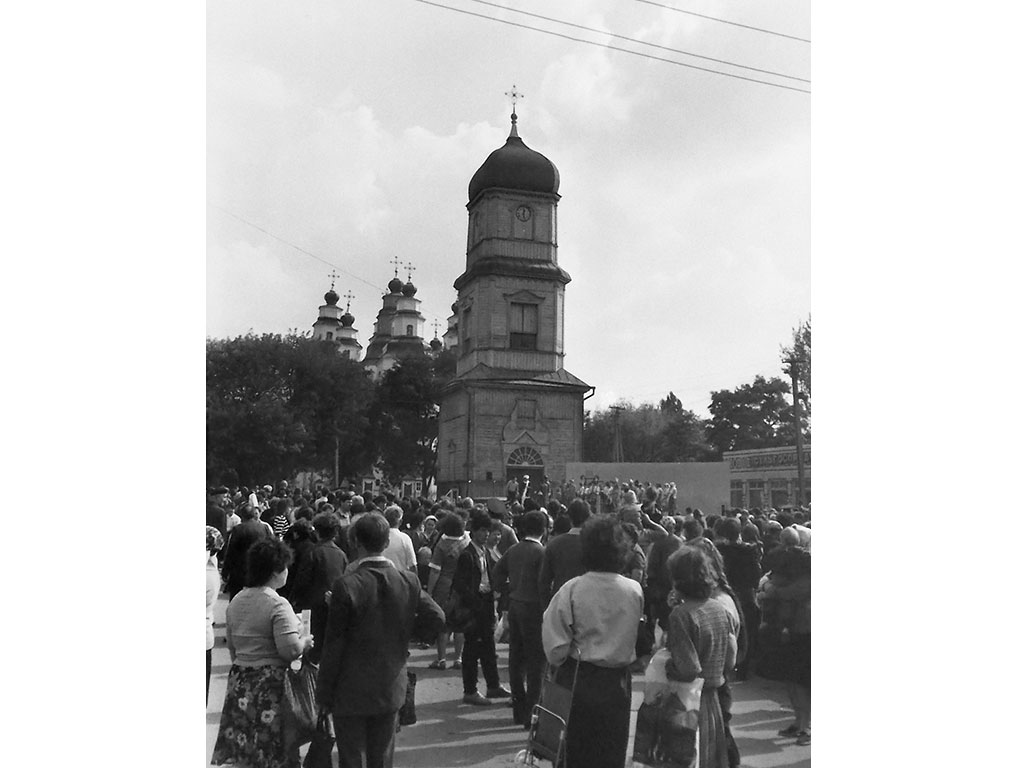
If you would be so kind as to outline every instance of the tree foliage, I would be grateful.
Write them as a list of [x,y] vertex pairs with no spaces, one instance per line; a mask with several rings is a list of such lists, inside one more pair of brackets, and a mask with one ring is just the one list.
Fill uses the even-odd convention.
[[609,462],[613,460],[615,427],[618,420],[624,462],[678,462],[715,460],[715,455],[704,434],[704,423],[692,412],[684,409],[675,394],[671,392],[657,406],[647,403],[638,406],[625,402],[615,404],[622,410],[609,409],[585,414],[583,440],[585,461]]
[[362,472],[377,464],[392,480],[411,473],[429,479],[436,462],[437,408],[441,386],[455,373],[453,353],[444,351],[436,358],[412,358],[390,370],[375,382],[361,364],[339,356],[335,344],[294,334],[249,335],[207,342],[207,471],[210,482],[235,482],[250,485],[269,480],[292,477],[297,471],[310,470],[332,476],[336,456],[342,478]]
[[733,390],[720,390],[711,393],[710,410],[712,417],[707,426],[707,440],[720,452],[793,445],[795,440],[792,418],[792,406],[787,396],[791,391],[790,384],[777,376],[767,380],[762,376],[757,376],[753,383],[743,385]]
[[426,486],[436,471],[436,451],[438,428],[438,407],[442,388],[454,374],[454,355],[448,350],[433,359],[427,357],[406,359],[384,373],[379,382],[370,415],[370,419],[378,450],[380,468],[392,482],[405,475],[418,475]]
[[785,375],[791,376],[789,359],[802,359],[797,367],[797,376],[800,392],[807,395],[806,407],[809,412],[809,400],[811,392],[811,319],[809,315],[805,321],[801,321],[797,327],[793,329],[792,344],[781,347],[781,358]]

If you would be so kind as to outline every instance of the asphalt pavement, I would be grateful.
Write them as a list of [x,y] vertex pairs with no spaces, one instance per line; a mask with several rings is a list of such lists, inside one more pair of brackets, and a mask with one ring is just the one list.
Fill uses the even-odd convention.
[[[526,746],[525,731],[512,723],[510,707],[497,704],[486,708],[463,704],[460,672],[451,668],[452,652],[449,648],[449,668],[443,672],[426,668],[436,656],[434,649],[411,649],[409,667],[417,676],[416,700],[418,721],[415,725],[402,727],[396,741],[394,768],[505,768],[513,765],[515,754]],[[811,746],[797,747],[792,739],[778,738],[777,731],[792,723],[792,714],[782,684],[755,678],[733,684],[733,711],[732,730],[741,754],[742,765],[751,768],[811,768]],[[231,662],[225,643],[223,623],[227,599],[222,595],[215,608],[216,641],[206,721],[207,735],[207,762],[213,751]],[[498,645],[499,670],[503,683],[507,684],[508,645]],[[642,676],[634,675],[633,715],[642,700]]]

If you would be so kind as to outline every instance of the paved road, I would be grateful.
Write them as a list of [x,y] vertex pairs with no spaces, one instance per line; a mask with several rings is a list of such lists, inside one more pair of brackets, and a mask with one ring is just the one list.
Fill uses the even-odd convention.
[[[525,746],[525,731],[511,723],[511,710],[508,706],[477,707],[461,704],[461,673],[450,669],[442,672],[427,669],[427,664],[435,658],[434,651],[413,649],[409,666],[417,675],[417,725],[403,727],[396,740],[395,768],[508,768],[517,752]],[[810,747],[796,747],[792,739],[777,738],[776,732],[792,721],[785,694],[780,684],[756,679],[734,684],[733,731],[742,756],[742,765],[751,768],[811,768]],[[207,711],[207,756],[212,754],[221,712],[230,662],[225,643],[223,626],[226,598],[218,600],[215,613],[217,641],[213,656],[213,674]],[[507,680],[507,646],[499,645],[499,667],[503,682]],[[642,697],[638,685],[639,677],[634,677],[634,715]]]

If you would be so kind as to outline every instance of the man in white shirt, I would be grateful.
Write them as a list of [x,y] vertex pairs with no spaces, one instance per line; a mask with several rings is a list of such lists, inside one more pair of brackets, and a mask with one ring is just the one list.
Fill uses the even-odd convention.
[[397,529],[403,517],[403,510],[398,505],[390,505],[384,510],[384,515],[391,529],[389,543],[381,554],[388,559],[400,570],[410,570],[416,574],[416,555],[410,536]]

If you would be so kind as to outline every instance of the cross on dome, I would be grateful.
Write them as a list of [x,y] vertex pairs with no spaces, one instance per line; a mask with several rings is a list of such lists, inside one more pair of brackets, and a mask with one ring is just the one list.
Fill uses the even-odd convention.
[[327,276],[331,278],[331,285],[330,287],[333,291],[335,284],[336,279],[338,276],[336,270],[332,270],[332,272]]
[[346,308],[346,312],[348,312],[350,308],[351,301],[354,297],[350,290],[343,296],[347,299]]
[[397,255],[396,255],[392,261],[394,265],[395,271],[395,275],[397,278],[401,263]]
[[516,118],[516,103],[518,99],[525,98],[525,95],[517,91],[515,84],[513,84],[511,91],[505,92],[505,95],[511,99],[512,105],[512,110],[513,122]]
[[407,281],[411,281],[412,274],[416,269],[411,262],[405,264],[407,271]]

